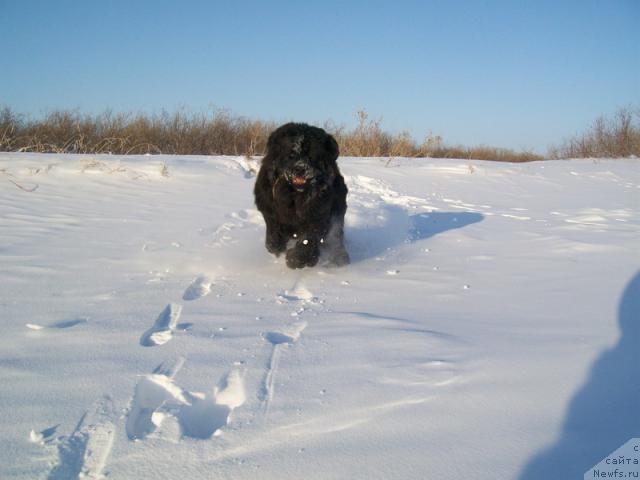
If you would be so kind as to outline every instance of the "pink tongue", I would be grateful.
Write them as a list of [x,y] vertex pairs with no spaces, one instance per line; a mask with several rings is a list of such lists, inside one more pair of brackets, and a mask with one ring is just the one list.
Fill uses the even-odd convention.
[[296,185],[303,185],[307,182],[306,181],[304,178],[300,177],[294,177],[292,181],[293,184]]

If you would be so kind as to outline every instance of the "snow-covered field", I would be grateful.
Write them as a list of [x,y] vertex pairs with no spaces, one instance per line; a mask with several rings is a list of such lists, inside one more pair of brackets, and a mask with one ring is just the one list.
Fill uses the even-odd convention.
[[353,262],[348,267],[291,270],[265,252],[263,221],[253,205],[251,164],[241,157],[87,156],[0,154],[0,478],[226,479],[580,479],[586,470],[640,432],[640,276],[640,164],[638,160],[552,161],[520,165],[452,160],[342,158],[339,164],[350,188],[345,240]]

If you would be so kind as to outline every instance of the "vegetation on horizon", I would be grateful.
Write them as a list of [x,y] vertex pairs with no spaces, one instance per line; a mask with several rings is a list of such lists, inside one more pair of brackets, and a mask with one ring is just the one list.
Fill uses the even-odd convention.
[[596,119],[586,133],[567,139],[558,146],[550,147],[549,157],[554,159],[573,158],[623,158],[633,156],[640,157],[640,108],[620,108],[612,117],[602,116]]
[[[0,109],[0,151],[52,153],[169,154],[192,155],[242,155],[251,156],[264,154],[268,136],[278,125],[274,123],[234,116],[225,110],[216,110],[208,114],[198,114],[181,111],[170,113],[165,111],[155,115],[114,113],[109,111],[96,115],[81,114],[70,110],[55,110],[38,119],[29,119],[6,108]],[[543,157],[530,152],[517,152],[507,149],[488,147],[467,148],[459,146],[451,147],[444,145],[441,137],[429,134],[420,145],[406,132],[392,134],[381,129],[381,119],[370,119],[366,111],[359,111],[357,127],[351,129],[328,122],[323,127],[337,138],[342,156],[462,158],[507,161],[522,161],[539,160]]]
[[[264,154],[268,135],[278,124],[231,115],[227,110],[216,110],[208,114],[187,113],[182,111],[153,114],[125,114],[108,111],[95,115],[83,114],[68,110],[53,111],[38,119],[30,119],[6,107],[0,110],[0,151],[53,153],[168,154],[193,155],[241,155],[252,156]],[[467,147],[446,145],[440,136],[430,134],[419,144],[406,132],[394,134],[384,131],[381,126],[381,119],[371,119],[365,111],[359,111],[357,127],[351,129],[328,122],[323,127],[337,138],[342,156],[455,158],[515,162],[522,162],[545,159],[536,153],[488,146]],[[640,129],[638,125],[639,110],[621,109],[612,120],[600,117],[586,134],[568,140],[549,151],[550,158],[613,157],[640,156]]]

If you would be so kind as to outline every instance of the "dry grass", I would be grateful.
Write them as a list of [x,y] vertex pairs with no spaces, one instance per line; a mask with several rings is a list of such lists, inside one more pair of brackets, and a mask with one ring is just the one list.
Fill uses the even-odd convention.
[[[268,136],[277,124],[235,116],[224,110],[217,110],[207,114],[192,114],[181,111],[154,115],[133,114],[118,114],[108,111],[98,115],[85,115],[72,111],[54,111],[37,120],[28,119],[4,107],[0,112],[0,151],[57,153],[168,154],[195,155],[244,155],[250,158],[264,153]],[[335,136],[340,146],[341,154],[345,156],[459,158],[519,162],[543,159],[532,152],[520,152],[494,147],[477,147],[445,146],[441,137],[428,134],[422,143],[416,143],[408,132],[394,134],[384,131],[381,126],[381,118],[373,119],[364,111],[358,111],[358,125],[351,130],[328,122],[324,128]]]
[[354,130],[348,131],[342,128],[336,128],[329,124],[324,127],[334,134],[340,146],[342,155],[353,156],[396,157],[420,157],[488,160],[511,162],[524,162],[544,159],[539,155],[529,151],[518,152],[508,149],[487,146],[469,147],[445,145],[442,138],[429,133],[421,144],[417,144],[407,131],[393,135],[383,131],[380,126],[382,119],[370,119],[366,111],[358,111],[358,124]]
[[265,149],[267,135],[276,126],[269,123],[232,116],[224,110],[215,111],[210,114],[189,114],[181,111],[173,113],[164,112],[158,115],[128,114],[114,114],[109,111],[93,116],[70,111],[55,111],[38,120],[28,120],[5,107],[0,113],[0,151],[62,153],[89,153],[136,154],[157,153],[189,155],[208,154],[238,155],[259,153]]
[[510,149],[486,146],[467,147],[459,146],[447,146],[439,148],[433,150],[429,156],[435,158],[449,158],[482,160],[486,160],[506,162],[525,162],[542,160],[545,158],[531,151],[516,152]]
[[549,154],[550,158],[614,158],[636,156],[640,156],[640,108],[628,108],[620,108],[612,117],[598,117],[586,133],[566,140],[560,145],[551,148]]

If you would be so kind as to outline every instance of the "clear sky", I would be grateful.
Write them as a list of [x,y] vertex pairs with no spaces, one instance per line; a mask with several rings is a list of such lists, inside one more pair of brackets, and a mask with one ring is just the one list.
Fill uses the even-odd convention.
[[156,112],[183,107],[198,112],[219,106],[239,115],[275,121],[295,120],[321,124],[328,120],[353,127],[358,109],[366,109],[373,117],[383,117],[382,127],[394,132],[407,130],[418,140],[430,131],[443,136],[448,143],[487,144],[544,151],[550,144],[584,129],[600,114],[610,114],[622,105],[640,105],[640,0],[422,1],[235,1],[89,0],[67,1],[0,0],[0,103],[33,117],[55,108],[70,108],[94,114],[108,108],[128,112]]

